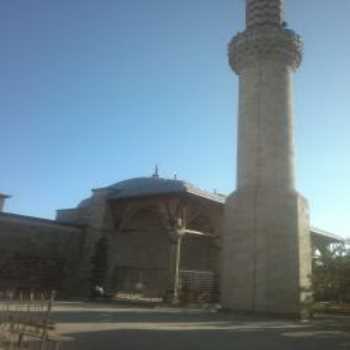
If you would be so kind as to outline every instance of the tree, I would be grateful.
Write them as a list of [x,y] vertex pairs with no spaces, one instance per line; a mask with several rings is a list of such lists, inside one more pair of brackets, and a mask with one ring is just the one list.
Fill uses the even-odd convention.
[[102,237],[95,243],[95,250],[94,254],[91,259],[92,268],[91,271],[90,282],[92,286],[97,286],[95,285],[103,286],[106,275],[108,264],[107,260],[108,246],[108,241],[106,237]]
[[318,255],[313,262],[313,284],[314,294],[316,301],[334,301],[339,303],[350,302],[350,250],[345,244],[336,244],[334,245],[328,246],[319,251]]

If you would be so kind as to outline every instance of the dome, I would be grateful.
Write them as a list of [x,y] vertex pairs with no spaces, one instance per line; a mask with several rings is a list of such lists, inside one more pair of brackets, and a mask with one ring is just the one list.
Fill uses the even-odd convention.
[[205,191],[198,188],[191,184],[181,180],[173,179],[168,179],[155,176],[150,177],[141,177],[125,180],[106,187],[103,189],[108,190],[110,199],[118,199],[136,197],[148,196],[160,194],[181,193],[189,193],[212,200],[217,202],[224,203],[225,199],[225,196],[218,194]]

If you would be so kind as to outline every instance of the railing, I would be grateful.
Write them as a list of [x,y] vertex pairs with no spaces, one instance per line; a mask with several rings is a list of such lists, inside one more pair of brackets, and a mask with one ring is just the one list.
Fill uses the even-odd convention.
[[44,293],[16,293],[12,291],[0,292],[0,350],[31,349],[45,350],[54,349],[59,349],[64,338],[56,336],[52,333],[54,327],[54,323],[51,317],[55,293],[51,292],[49,295]]

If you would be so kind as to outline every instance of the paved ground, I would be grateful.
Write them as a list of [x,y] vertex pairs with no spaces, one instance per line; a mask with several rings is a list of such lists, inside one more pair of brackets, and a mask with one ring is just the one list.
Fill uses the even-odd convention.
[[[75,350],[132,350],[153,350],[157,349],[172,350],[229,350],[317,350],[350,350],[350,317],[333,317],[321,318],[309,323],[303,323],[248,316],[237,315],[195,310],[182,310],[167,308],[148,308],[126,307],[97,304],[71,303],[58,303],[55,308],[54,316],[57,323],[58,331],[62,334],[75,337]],[[67,349],[74,349],[69,346]]]

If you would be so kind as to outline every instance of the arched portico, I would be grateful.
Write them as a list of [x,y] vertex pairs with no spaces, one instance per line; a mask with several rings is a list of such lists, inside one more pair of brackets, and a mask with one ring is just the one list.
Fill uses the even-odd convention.
[[[109,200],[115,228],[110,238],[108,285],[113,292],[118,291],[135,292],[140,288],[146,296],[161,297],[172,295],[171,299],[176,302],[178,298],[184,278],[187,284],[196,284],[199,289],[203,283],[195,280],[197,277],[203,279],[203,273],[208,273],[214,284],[214,277],[218,271],[218,260],[219,250],[217,242],[221,237],[213,220],[214,214],[221,214],[212,204],[204,199],[185,194],[167,194],[133,198],[111,199]],[[214,289],[211,285],[208,289]]]

